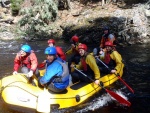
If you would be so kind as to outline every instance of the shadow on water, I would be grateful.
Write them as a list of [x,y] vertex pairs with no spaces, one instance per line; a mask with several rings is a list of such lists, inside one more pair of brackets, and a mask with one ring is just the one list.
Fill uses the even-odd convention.
[[[91,99],[80,106],[77,107],[72,109],[66,109],[58,111],[59,110],[53,110],[54,113],[106,113],[146,113],[150,112],[150,95],[149,91],[150,83],[150,75],[149,77],[150,69],[150,44],[146,44],[142,45],[133,45],[120,48],[116,49],[121,53],[123,58],[125,62],[125,69],[123,78],[128,84],[135,92],[135,94],[133,94],[119,81],[116,82],[108,88],[115,91],[115,90],[119,91],[128,98],[131,103],[132,104],[130,108],[121,105],[114,101],[112,101],[108,95],[102,91],[97,94]],[[0,41],[0,59],[1,57],[0,65],[1,63],[0,72],[0,78],[12,74],[13,68],[13,61],[16,54],[19,50],[21,46],[21,45],[26,43],[26,41],[9,41],[11,42]],[[39,62],[41,62],[45,59],[44,50],[47,46],[47,42],[45,41],[37,41],[35,42],[28,42],[36,53],[38,57]],[[12,111],[7,108],[7,106],[4,106],[0,98],[0,110],[1,113],[21,113],[19,112]],[[61,40],[56,42],[56,44],[62,47],[64,51],[69,47],[69,44],[65,43]]]

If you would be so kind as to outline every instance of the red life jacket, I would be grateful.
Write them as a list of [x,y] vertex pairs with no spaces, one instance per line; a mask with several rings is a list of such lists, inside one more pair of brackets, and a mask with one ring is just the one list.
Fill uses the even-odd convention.
[[105,34],[103,35],[101,41],[102,39],[101,45],[102,43],[102,48],[104,48],[105,44],[105,42],[109,41],[108,38],[109,34]]
[[31,62],[30,58],[30,54],[24,57],[21,57],[19,54],[19,59],[21,63],[21,67],[25,66],[30,69],[31,68],[31,64],[30,60]]
[[104,60],[104,62],[108,65],[111,59],[110,54],[111,53],[106,52]]
[[30,54],[26,54],[28,55],[24,57],[21,57],[20,52],[18,53],[17,54],[14,60],[14,70],[17,71],[18,71],[18,70],[20,66],[24,66],[28,68],[33,70],[34,72],[36,69],[38,64],[36,56],[34,53],[34,52],[33,50]]
[[83,71],[87,71],[87,65],[85,59],[85,57],[83,57],[82,59],[81,57],[81,62],[83,69]]
[[109,65],[107,66],[112,66],[112,67],[116,65],[115,61],[110,57],[110,54],[115,50],[110,51],[112,52],[106,52],[104,60],[105,64]]
[[83,71],[87,71],[91,70],[85,60],[86,60],[86,58],[89,53],[87,51],[84,56],[85,57],[81,57],[81,64],[83,68]]
[[94,73],[92,69],[90,67],[86,62],[86,58],[89,53],[85,53],[85,56],[81,58],[81,64],[83,68],[83,72],[86,74],[90,74],[93,75]]
[[[112,41],[114,46],[116,46],[116,40],[115,36],[112,34],[108,33],[109,34],[104,34],[102,37],[100,47],[101,45],[103,49],[105,46],[105,42],[110,41]],[[114,37],[114,38],[110,40],[109,37],[111,35],[113,35]]]

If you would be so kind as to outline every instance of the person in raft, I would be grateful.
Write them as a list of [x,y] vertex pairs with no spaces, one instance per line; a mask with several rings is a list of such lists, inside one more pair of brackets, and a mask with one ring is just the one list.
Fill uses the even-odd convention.
[[82,43],[79,43],[79,37],[75,35],[73,37],[72,35],[71,42],[71,48],[64,54],[68,55],[72,55],[71,56],[68,60],[69,73],[70,71],[71,73],[71,69],[70,65],[74,62],[76,64],[78,64],[80,61],[80,55],[78,51],[78,46]]
[[21,66],[21,72],[26,74],[27,78],[29,79],[29,83],[33,83],[34,85],[33,78],[34,78],[33,75],[36,75],[34,76],[39,77],[40,75],[38,68],[37,69],[38,62],[37,58],[33,50],[30,49],[32,48],[28,45],[26,44],[22,46],[21,49],[17,54],[14,60],[14,68],[13,75],[18,74],[18,71]]
[[122,57],[117,51],[114,47],[113,43],[111,41],[107,41],[106,43],[105,41],[105,51],[106,49],[105,54],[103,61],[109,68],[109,69],[101,63],[101,66],[99,67],[101,71],[102,72],[107,74],[112,73],[116,73],[118,69],[119,72],[119,68],[120,70],[123,63],[122,61]]
[[84,44],[80,44],[78,47],[79,53],[81,57],[80,61],[81,62],[77,65],[72,64],[71,67],[77,67],[75,68],[83,70],[82,72],[87,75],[89,76],[87,77],[83,76],[80,72],[77,71],[77,70],[71,73],[72,78],[72,82],[74,83],[79,81],[84,82],[91,82],[91,81],[88,77],[89,77],[94,80],[95,84],[99,85],[98,84],[100,83],[99,78],[100,80],[100,71],[96,63],[96,61],[93,55],[89,54],[87,51],[87,46]]
[[57,92],[55,93],[61,92],[65,90],[69,84],[69,76],[70,76],[67,64],[66,63],[66,62],[57,56],[57,51],[55,47],[47,47],[45,50],[46,57],[47,59],[46,63],[47,63],[45,74],[41,77],[39,77],[38,83],[39,87],[44,88],[42,87],[47,87],[48,90],[53,92]]
[[54,39],[50,39],[46,42],[48,42],[48,46],[51,47],[56,47],[57,54],[61,59],[66,60],[66,56],[61,47],[59,46],[55,46],[55,40]]

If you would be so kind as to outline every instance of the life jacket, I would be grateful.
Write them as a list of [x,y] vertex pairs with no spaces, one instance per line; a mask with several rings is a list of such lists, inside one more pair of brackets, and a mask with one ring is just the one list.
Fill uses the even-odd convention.
[[86,58],[81,58],[81,62],[83,69],[83,71],[87,71],[87,65],[85,59]]
[[63,74],[62,72],[61,76],[56,76],[58,75],[55,76],[53,82],[61,83],[64,82],[69,79],[69,75],[70,77],[68,66],[65,62],[66,61],[60,62],[62,61],[54,60],[56,61],[62,65],[63,69]]
[[23,66],[33,70],[34,72],[36,69],[38,64],[36,56],[34,53],[33,49],[30,54],[29,52],[26,56],[22,57],[19,51],[19,54],[18,52],[14,60],[14,70],[17,71],[18,71],[19,67],[23,67]]
[[[103,46],[105,46],[105,42],[110,41],[108,39],[109,34],[104,34],[102,37],[103,38],[103,41],[102,44],[103,44]],[[103,48],[104,48],[104,47]]]
[[104,60],[104,62],[108,65],[111,59],[110,54],[111,53],[106,52]]
[[111,67],[114,67],[116,65],[115,61],[111,59],[110,55],[113,51],[109,52],[107,52],[105,53],[104,62],[105,64]]
[[93,73],[92,69],[90,67],[86,62],[86,59],[87,55],[91,55],[89,53],[85,53],[85,56],[81,58],[81,64],[83,68],[83,72],[86,73]]
[[[105,33],[102,37],[103,42],[102,43],[103,47],[101,48],[104,48],[105,44],[105,42],[110,41],[112,41],[113,45],[116,45],[116,39],[114,35],[110,33],[106,34]],[[112,35],[114,38],[110,40],[109,38],[111,37]]]
[[21,57],[20,52],[19,54],[19,59],[21,66],[21,67],[25,67],[24,66],[30,69],[31,68],[31,64],[30,55],[29,53],[26,57]]

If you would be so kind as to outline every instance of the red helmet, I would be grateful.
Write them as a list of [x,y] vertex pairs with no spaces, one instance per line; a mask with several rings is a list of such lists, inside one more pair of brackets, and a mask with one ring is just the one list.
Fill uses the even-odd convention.
[[109,46],[113,47],[114,46],[112,42],[111,41],[107,41],[106,43],[105,41],[105,46]]
[[78,49],[85,49],[83,50],[87,51],[87,45],[83,44],[79,44],[78,47]]
[[54,39],[50,39],[46,42],[49,44],[51,43],[55,44],[55,40]]
[[72,41],[77,42],[79,41],[79,37],[75,35],[71,38]]

